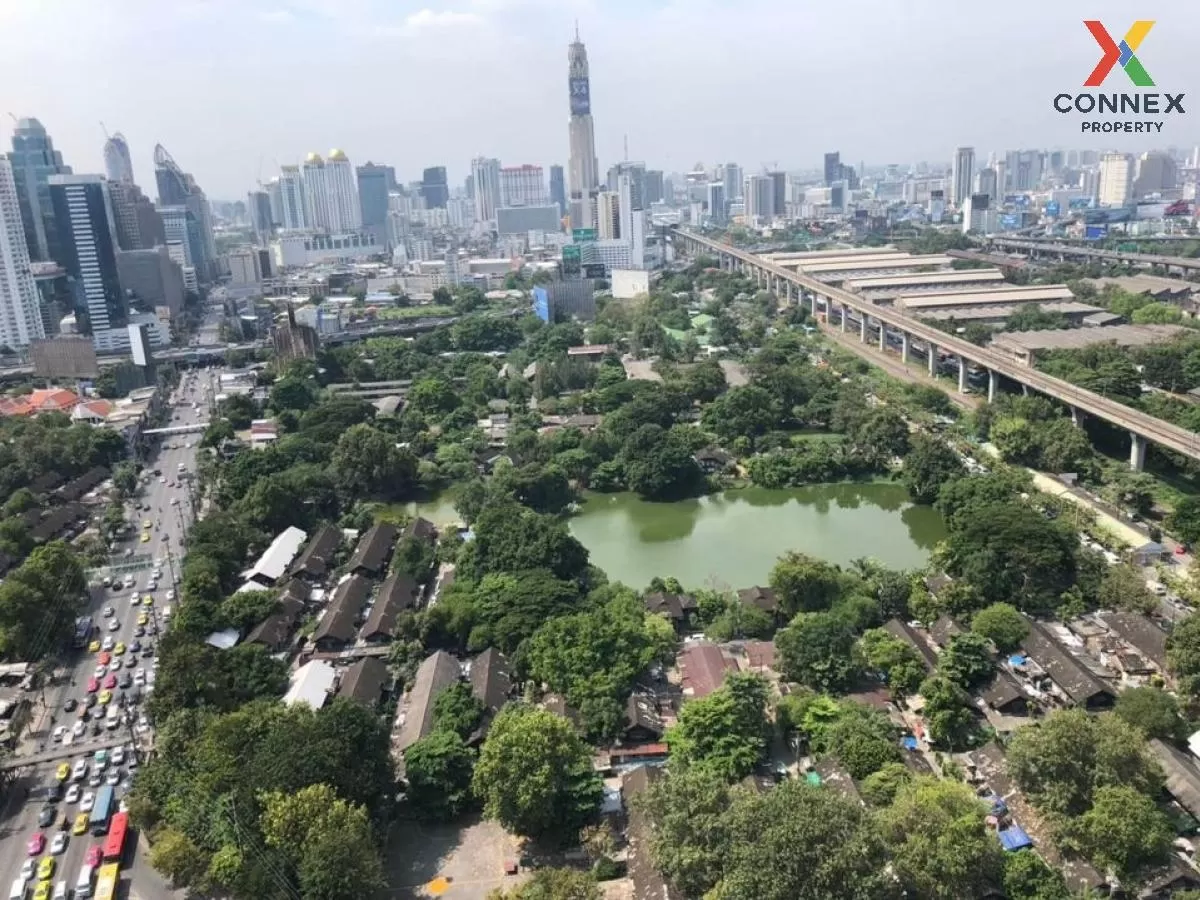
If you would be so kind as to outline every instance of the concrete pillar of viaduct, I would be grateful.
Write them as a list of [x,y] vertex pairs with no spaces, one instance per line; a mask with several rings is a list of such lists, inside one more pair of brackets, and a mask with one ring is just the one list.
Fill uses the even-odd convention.
[[930,377],[936,377],[937,373],[938,349],[936,345],[931,342],[927,342],[927,353],[928,373]]
[[847,330],[847,324],[848,318],[846,305],[842,304],[840,307],[840,328],[844,334]]
[[998,392],[999,384],[999,374],[993,370],[988,370],[988,403],[994,403]]
[[910,361],[910,353],[911,349],[910,344],[910,338],[907,332],[901,332],[901,358],[903,363],[907,365]]
[[1070,408],[1072,424],[1078,427],[1082,426],[1084,415],[1077,407],[1072,406]]
[[880,326],[879,330],[878,347],[881,352],[886,352],[886,324],[881,320],[879,324]]
[[960,393],[968,393],[967,371],[967,362],[961,355],[958,359],[959,370],[958,377],[958,389]]
[[1144,470],[1146,447],[1146,441],[1141,435],[1130,432],[1131,440],[1130,467],[1134,472],[1140,472]]
[[860,313],[860,340],[863,344],[867,342],[867,315]]

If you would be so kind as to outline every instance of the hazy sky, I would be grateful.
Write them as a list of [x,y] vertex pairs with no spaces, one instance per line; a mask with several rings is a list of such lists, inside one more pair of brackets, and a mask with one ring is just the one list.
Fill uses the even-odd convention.
[[[473,155],[497,156],[506,164],[567,162],[566,54],[576,18],[589,53],[600,171],[622,156],[627,134],[630,157],[670,171],[732,159],[747,167],[816,168],[824,151],[838,149],[849,163],[950,159],[956,144],[974,145],[979,156],[1020,146],[1145,148],[1200,143],[1200,7],[1193,2],[1011,0],[984,4],[955,0],[250,0],[0,0],[0,112],[39,117],[76,172],[103,172],[101,122],[129,138],[139,182],[153,192],[151,149],[160,141],[213,199],[235,199],[308,151],[342,147],[356,165],[369,159],[394,165],[401,181],[418,179],[423,166],[445,164],[452,183],[462,183]],[[1161,137],[1080,135],[1077,115],[1061,116],[1050,108],[1055,93],[1080,91],[1100,52],[1080,20],[1099,17],[1119,39],[1135,17],[1158,20],[1137,55],[1162,91],[1189,92],[1186,115],[1169,117]],[[1118,69],[1104,89],[1131,89]]]

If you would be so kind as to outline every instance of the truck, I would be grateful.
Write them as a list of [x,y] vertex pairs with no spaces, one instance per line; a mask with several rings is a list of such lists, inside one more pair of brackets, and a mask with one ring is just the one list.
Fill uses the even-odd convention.
[[107,784],[100,787],[97,792],[93,807],[89,816],[89,828],[94,836],[102,836],[107,833],[110,816],[112,812],[114,797],[114,791],[113,786]]

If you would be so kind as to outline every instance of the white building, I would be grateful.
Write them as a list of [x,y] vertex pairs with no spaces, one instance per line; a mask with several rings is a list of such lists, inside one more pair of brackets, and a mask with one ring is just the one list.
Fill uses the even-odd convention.
[[541,206],[548,204],[546,184],[542,167],[527,164],[519,166],[502,168],[499,173],[502,205],[506,207]]
[[282,166],[279,178],[279,192],[281,211],[280,223],[285,230],[302,230],[308,227],[308,222],[303,178],[299,166]]
[[975,159],[975,152],[973,147],[958,147],[955,152],[952,169],[950,202],[955,206],[961,208],[972,193],[973,178]]
[[501,168],[499,159],[478,157],[471,161],[471,172],[474,186],[475,208],[475,220],[483,223],[494,222],[497,210],[501,205]]
[[767,222],[774,218],[774,180],[766,175],[751,175],[745,179],[744,193],[745,217],[753,222]]
[[239,248],[228,253],[227,258],[231,276],[231,283],[237,285],[255,285],[261,282],[262,276],[258,251],[254,248]]
[[32,340],[46,337],[40,311],[38,291],[30,269],[30,262],[11,165],[5,158],[0,157],[0,343],[12,348],[26,347]]
[[378,243],[375,235],[369,232],[349,234],[330,234],[311,232],[282,233],[271,245],[272,257],[279,268],[296,268],[323,263],[361,260],[384,252],[384,248]]
[[1129,154],[1110,152],[1101,156],[1098,192],[1098,203],[1103,206],[1124,206],[1131,200],[1134,166],[1133,159]]
[[355,171],[343,151],[334,149],[324,161],[317,153],[310,153],[302,167],[302,175],[305,199],[306,217],[310,228],[323,230],[332,234],[344,234],[358,231],[362,225],[361,207]]
[[597,237],[602,240],[614,240],[620,238],[619,199],[617,192],[603,191],[596,196],[597,212]]

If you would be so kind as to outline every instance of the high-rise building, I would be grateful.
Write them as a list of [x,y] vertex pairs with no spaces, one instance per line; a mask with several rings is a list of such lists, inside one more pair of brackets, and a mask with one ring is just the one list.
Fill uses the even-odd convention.
[[99,175],[71,175],[51,175],[49,179],[50,200],[57,224],[62,256],[59,261],[76,284],[81,305],[76,311],[81,331],[90,332],[98,352],[110,352],[128,347],[128,308],[121,287],[116,262],[115,224],[105,180]]
[[633,209],[647,209],[648,203],[645,198],[645,184],[647,171],[644,162],[636,161],[620,161],[610,168],[607,182],[610,190],[615,189],[619,186],[619,180],[622,175],[630,176]]
[[32,260],[47,261],[57,260],[60,254],[55,227],[55,218],[49,198],[48,180],[51,175],[71,174],[72,169],[64,164],[61,153],[55,150],[51,139],[42,125],[36,118],[23,118],[18,121],[12,137],[12,152],[8,155],[20,205],[21,216],[29,255]]
[[1100,159],[1099,202],[1101,206],[1125,206],[1131,200],[1134,166],[1132,157],[1128,154],[1113,152],[1107,152]]
[[269,193],[265,190],[250,191],[247,196],[247,207],[255,234],[260,244],[265,245],[273,233],[273,217]]
[[358,232],[363,225],[358,186],[354,169],[343,151],[334,148],[324,160],[316,153],[309,154],[303,167],[303,183],[306,199],[306,217],[310,228],[325,230],[331,234],[348,234]]
[[964,201],[971,196],[974,173],[975,152],[973,147],[959,147],[955,152],[952,168],[952,174],[950,187],[951,191],[950,201],[953,205],[961,207]]
[[[143,238],[141,231],[141,223],[144,214],[141,209],[142,204],[153,205],[133,182],[108,180],[107,187],[115,221],[117,243],[120,250],[129,251],[155,246]],[[152,241],[154,236],[148,237]]]
[[300,167],[287,165],[281,167],[279,182],[281,213],[280,223],[285,230],[302,230],[307,228],[309,222],[303,178]]
[[644,191],[644,200],[647,209],[654,203],[662,202],[665,196],[664,175],[663,170],[647,170],[645,174]]
[[596,199],[597,219],[597,226],[596,237],[601,240],[615,240],[621,237],[620,226],[619,194],[615,191],[606,191],[598,192]]
[[471,163],[471,178],[475,208],[475,220],[482,223],[494,222],[496,218],[496,210],[502,205],[501,170],[500,161],[495,158],[476,157]]
[[980,170],[977,177],[977,188],[976,193],[989,195],[994,204],[999,198],[997,183],[997,177],[996,170],[990,167],[986,167]]
[[569,144],[568,183],[572,227],[586,227],[591,225],[593,200],[598,188],[598,161],[595,151],[594,128],[590,103],[590,75],[586,49],[576,30],[575,39],[568,47],[569,122],[568,126]]
[[786,215],[787,190],[787,176],[785,172],[781,171],[768,172],[767,175],[772,181],[773,199],[773,215],[779,217]]
[[743,198],[744,179],[742,169],[737,163],[728,162],[723,165],[722,179],[725,186],[726,201],[731,203]]
[[394,171],[390,166],[377,165],[370,162],[356,168],[357,190],[361,212],[361,226],[368,230],[377,231],[382,240],[385,236],[388,208],[388,194],[393,189]]
[[564,168],[560,165],[555,164],[550,167],[549,179],[550,197],[551,202],[559,206],[561,214],[565,214],[567,207],[567,203]]
[[1149,195],[1174,190],[1178,185],[1178,164],[1169,154],[1159,151],[1145,152],[1139,157],[1133,187],[1134,199],[1141,199]]
[[840,158],[840,152],[824,153],[824,165],[823,170],[825,187],[832,186],[833,182],[840,180],[842,176]]
[[7,159],[0,158],[0,343],[12,349],[22,348],[46,336],[40,308],[39,292],[31,270],[18,196],[11,165]]
[[160,206],[186,206],[194,218],[199,237],[192,262],[200,282],[208,282],[214,277],[216,257],[211,210],[206,196],[192,176],[181,169],[161,144],[156,146],[154,153],[155,174]]
[[421,197],[425,200],[425,209],[445,208],[449,198],[447,175],[445,167],[439,166],[424,169],[421,185]]
[[1020,151],[1008,151],[1006,155],[1006,169],[1010,191],[1017,193],[1029,192],[1036,189],[1041,181],[1043,170],[1044,154],[1039,150],[1022,150]]
[[158,210],[164,227],[165,245],[168,249],[170,257],[181,267],[186,289],[196,290],[198,286],[198,278],[196,270],[196,259],[202,252],[199,224],[187,206],[159,206]]
[[159,246],[153,249],[144,249],[116,253],[116,264],[119,279],[123,292],[136,298],[145,307],[166,307],[173,318],[181,312],[184,300],[184,281],[181,267],[171,259],[169,249],[165,246]]
[[708,185],[708,196],[707,203],[709,216],[714,224],[723,225],[727,219],[727,208],[724,183],[711,181]]
[[774,193],[774,179],[767,175],[752,175],[746,178],[744,188],[744,215],[752,221],[766,222],[773,219],[775,206]]
[[134,184],[134,177],[130,151],[127,139],[118,131],[110,136],[106,141],[103,148],[103,153],[107,177],[110,182]]
[[547,204],[546,187],[543,171],[540,166],[527,164],[519,166],[504,167],[499,170],[501,205],[505,207],[542,206]]
[[271,219],[272,227],[277,228],[282,227],[283,223],[283,214],[282,191],[279,177],[277,176],[270,179],[264,186],[264,190],[267,192],[271,211]]

